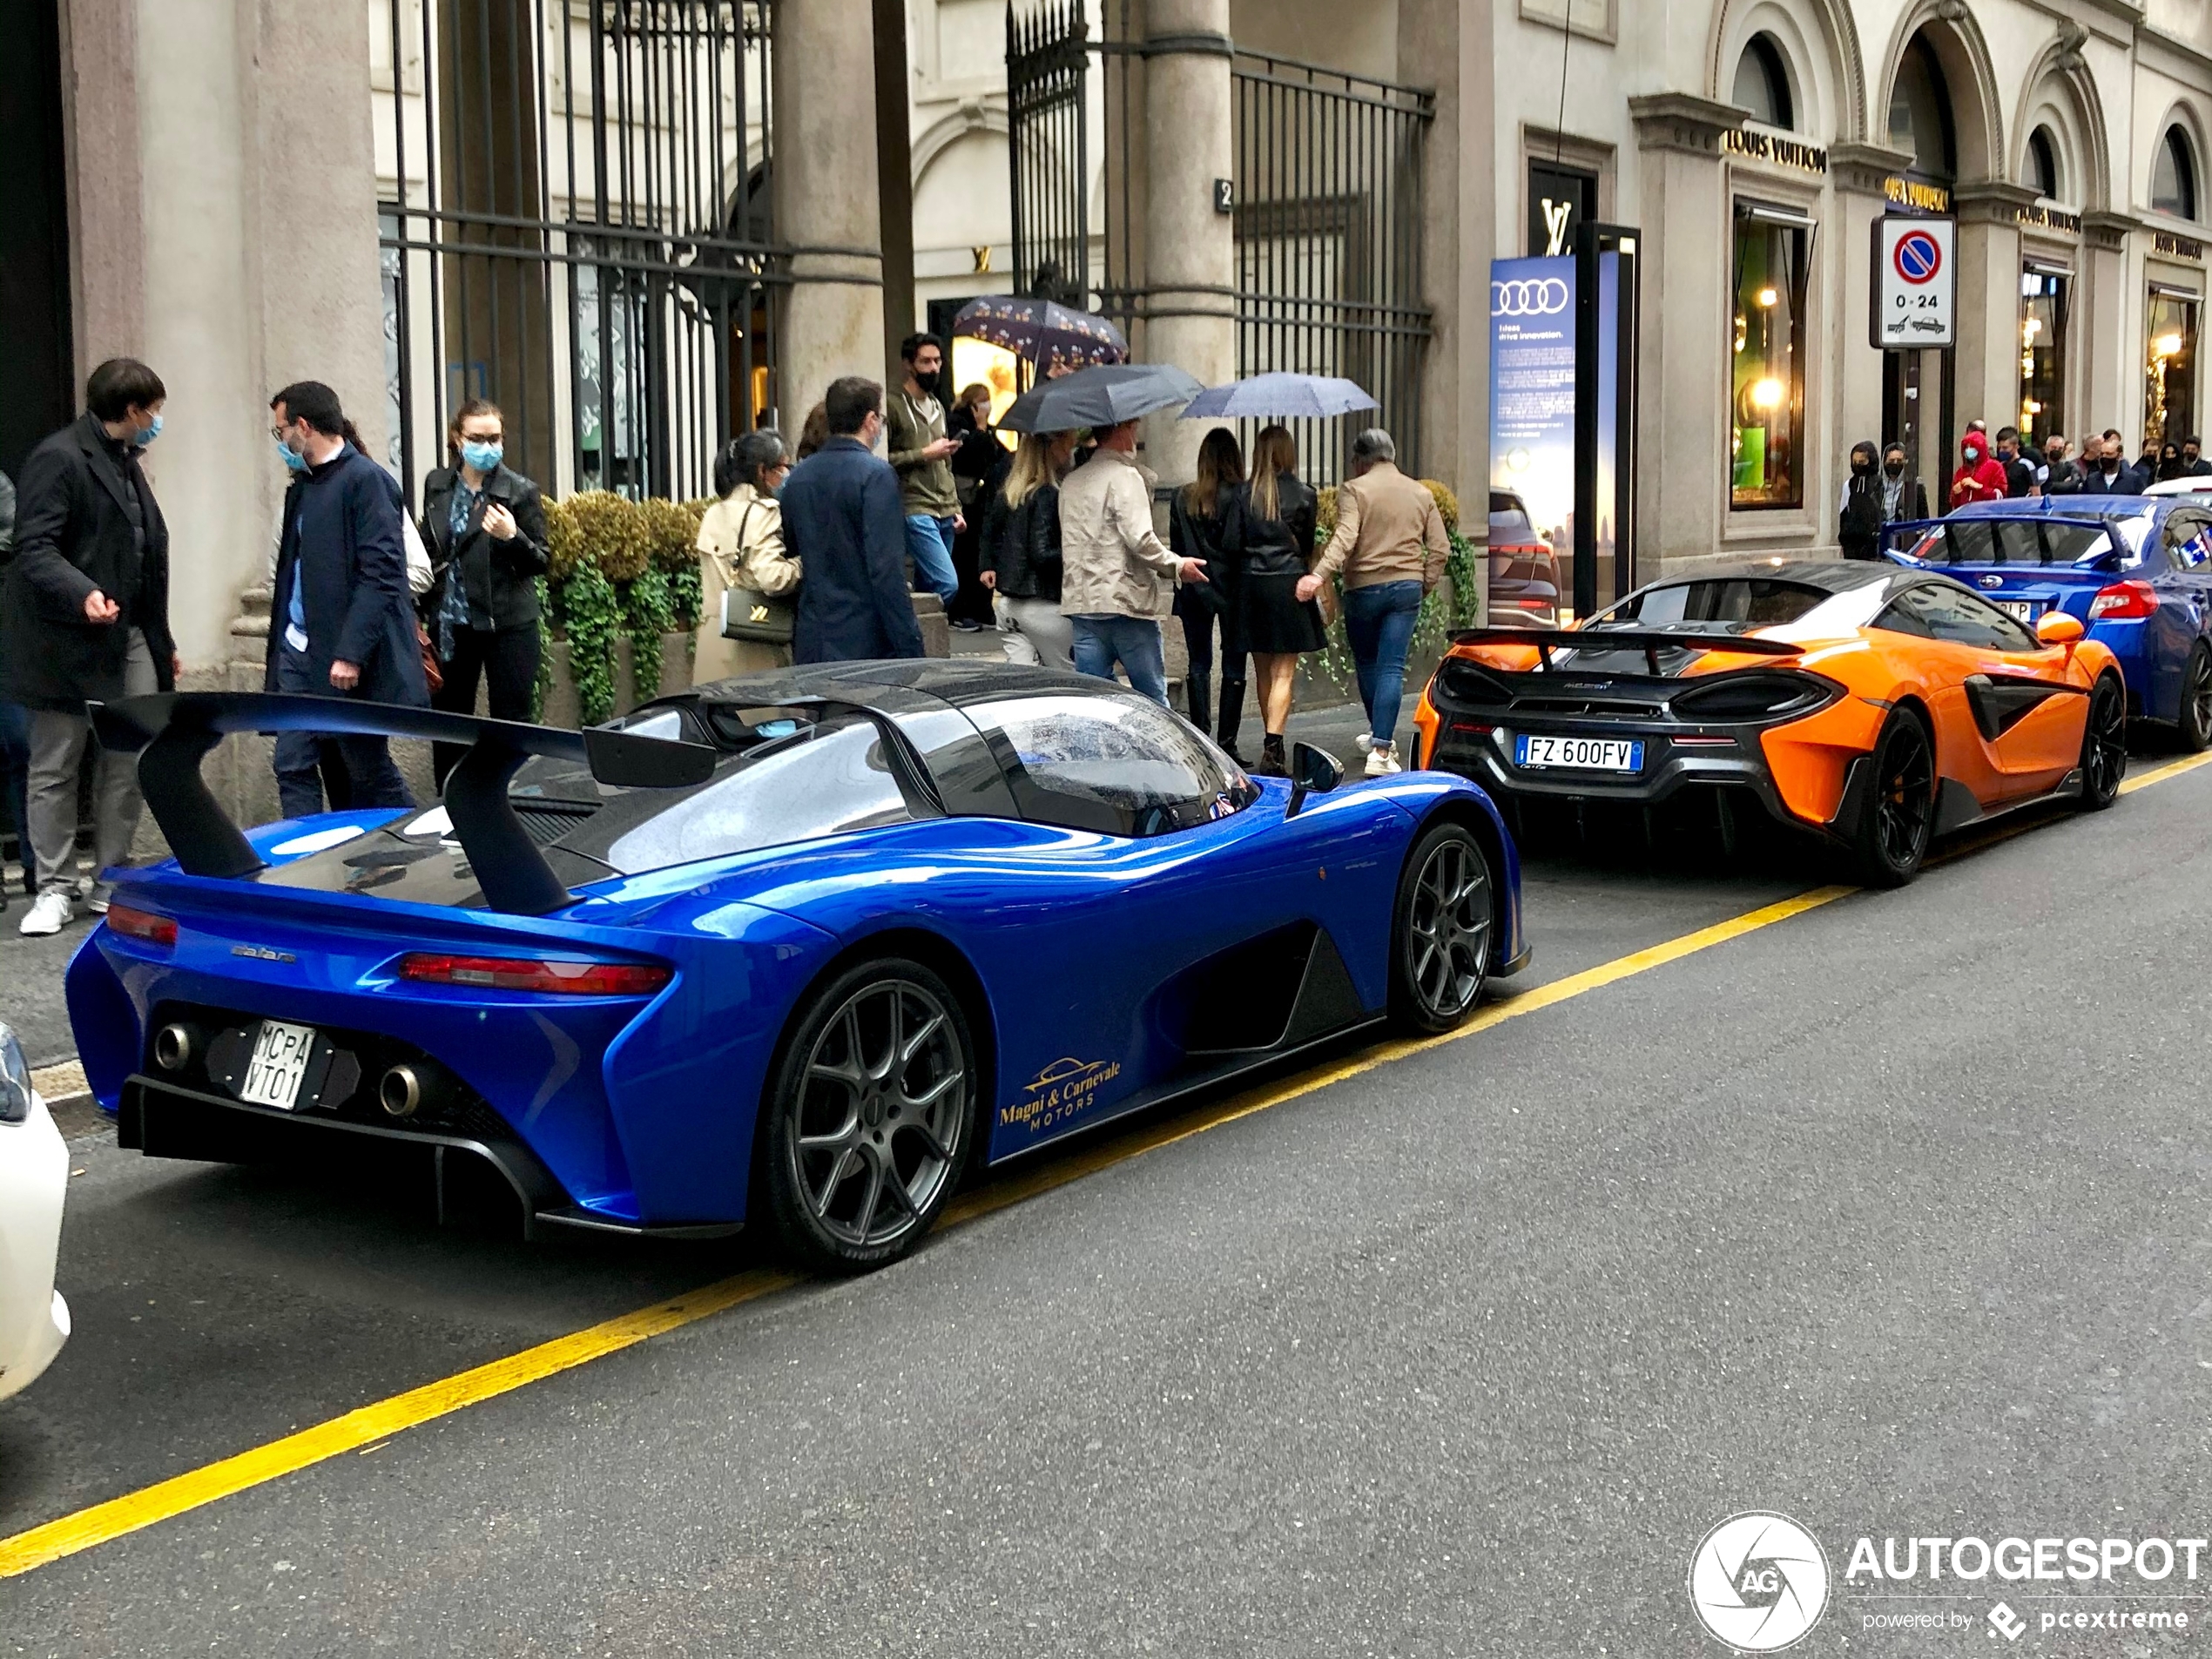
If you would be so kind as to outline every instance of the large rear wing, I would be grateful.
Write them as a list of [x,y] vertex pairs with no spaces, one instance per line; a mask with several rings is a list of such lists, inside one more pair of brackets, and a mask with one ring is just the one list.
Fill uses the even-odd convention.
[[1453,644],[1530,646],[1538,650],[1543,671],[1556,671],[1553,654],[1563,651],[1643,652],[1652,677],[1659,678],[1658,653],[1662,651],[1724,651],[1748,655],[1781,657],[1802,654],[1803,644],[1750,636],[1651,630],[1547,630],[1491,627],[1460,631],[1450,636]]
[[138,755],[142,792],[181,867],[190,874],[235,879],[264,868],[264,862],[207,788],[199,771],[202,759],[228,734],[301,732],[321,735],[399,737],[465,745],[469,750],[446,781],[443,804],[488,903],[500,912],[541,915],[565,905],[571,896],[517,819],[508,799],[508,786],[516,772],[534,755],[583,761],[601,783],[621,787],[690,787],[709,779],[720,752],[705,745],[602,729],[575,731],[336,698],[263,693],[173,693],[91,705],[96,734],[105,748]]

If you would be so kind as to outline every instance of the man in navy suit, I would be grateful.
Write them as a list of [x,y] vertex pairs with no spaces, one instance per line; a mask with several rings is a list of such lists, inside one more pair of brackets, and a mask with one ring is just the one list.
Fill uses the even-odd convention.
[[884,428],[883,388],[862,377],[846,377],[831,384],[824,399],[829,441],[790,473],[780,495],[786,548],[800,563],[802,577],[794,624],[793,659],[798,664],[921,657],[925,652],[905,573],[907,524],[897,475],[888,462],[873,453]]

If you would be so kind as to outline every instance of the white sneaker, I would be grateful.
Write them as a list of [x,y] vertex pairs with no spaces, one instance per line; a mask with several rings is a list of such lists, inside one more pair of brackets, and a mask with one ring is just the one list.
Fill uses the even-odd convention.
[[38,895],[18,928],[23,936],[46,936],[58,934],[73,918],[73,906],[67,894],[58,891],[45,891]]
[[1377,777],[1395,774],[1402,772],[1403,768],[1396,758],[1394,743],[1386,743],[1372,746],[1370,750],[1365,770],[1366,777]]
[[1356,749],[1363,752],[1370,752],[1373,745],[1373,740],[1371,733],[1363,732],[1357,736],[1354,741]]

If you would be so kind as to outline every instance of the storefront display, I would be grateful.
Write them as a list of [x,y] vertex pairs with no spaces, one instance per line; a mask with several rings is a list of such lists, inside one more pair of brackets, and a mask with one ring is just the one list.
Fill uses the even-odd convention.
[[1731,506],[1739,509],[1798,506],[1804,499],[1802,455],[1804,401],[1805,304],[1811,224],[1807,216],[1792,211],[1739,201],[1734,218],[1734,317],[1731,374]]
[[2017,422],[2026,445],[2037,448],[2050,433],[2067,433],[2065,383],[2068,320],[2074,285],[2071,273],[2060,266],[2029,261],[2023,268],[2020,289],[2020,398]]
[[2149,287],[2146,307],[2146,365],[2144,435],[2148,442],[2181,442],[2194,432],[2195,419],[2195,363],[2200,304],[2198,294],[2154,281]]

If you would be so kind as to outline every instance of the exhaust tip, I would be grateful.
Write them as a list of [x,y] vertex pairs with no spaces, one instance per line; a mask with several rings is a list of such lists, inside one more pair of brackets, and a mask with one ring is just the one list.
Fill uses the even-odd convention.
[[172,1022],[163,1027],[156,1034],[153,1043],[153,1057],[160,1069],[172,1073],[182,1072],[189,1066],[199,1049],[198,1034],[194,1028],[184,1022]]
[[379,1082],[379,1101],[387,1114],[395,1118],[407,1118],[414,1116],[422,1104],[424,1096],[423,1080],[413,1066],[402,1062],[388,1069]]

